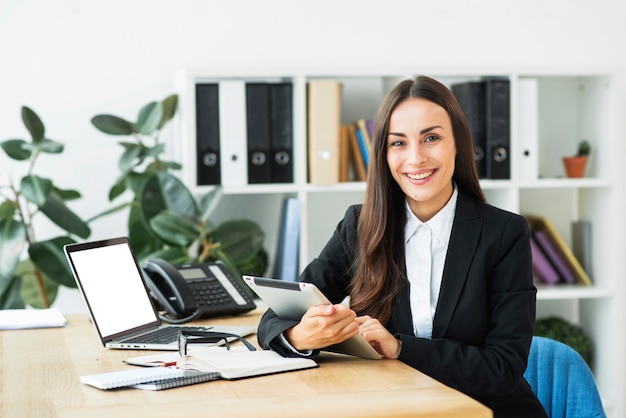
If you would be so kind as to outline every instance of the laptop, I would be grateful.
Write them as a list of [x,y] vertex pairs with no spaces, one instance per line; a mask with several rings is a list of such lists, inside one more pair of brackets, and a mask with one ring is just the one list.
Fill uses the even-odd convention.
[[178,330],[209,331],[231,333],[243,336],[249,335],[257,331],[255,326],[183,326],[162,324],[157,311],[153,304],[135,256],[127,236],[105,240],[64,245],[64,251],[80,291],[88,308],[89,314],[103,345],[108,348],[120,349],[177,350]]

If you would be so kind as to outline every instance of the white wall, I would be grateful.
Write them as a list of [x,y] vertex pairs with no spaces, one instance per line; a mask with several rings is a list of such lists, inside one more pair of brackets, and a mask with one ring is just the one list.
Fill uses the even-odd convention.
[[[329,69],[386,66],[413,67],[418,74],[421,66],[467,68],[560,68],[589,66],[626,69],[626,3],[615,0],[530,0],[514,2],[493,0],[466,1],[348,0],[319,0],[308,2],[281,0],[251,1],[171,0],[0,0],[0,140],[28,137],[20,116],[21,105],[29,105],[43,118],[48,136],[66,144],[65,152],[59,156],[42,155],[35,172],[53,179],[58,185],[79,190],[84,196],[71,207],[85,219],[109,207],[107,193],[118,174],[117,161],[121,151],[116,138],[102,135],[89,122],[98,113],[112,113],[134,120],[138,108],[152,100],[159,100],[171,93],[174,73],[183,67],[214,68],[227,73],[229,68],[304,68]],[[94,222],[92,239],[126,234],[125,214]],[[0,183],[21,178],[24,164],[16,164],[0,153]],[[59,302],[66,313],[83,309],[81,301],[72,293],[63,295]],[[46,224],[37,224],[38,239],[49,238],[59,231]]]

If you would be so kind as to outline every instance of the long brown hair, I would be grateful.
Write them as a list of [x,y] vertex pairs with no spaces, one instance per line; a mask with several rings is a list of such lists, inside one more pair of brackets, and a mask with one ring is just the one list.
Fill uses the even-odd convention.
[[424,76],[420,76],[415,79],[404,80],[394,87],[383,100],[377,112],[367,179],[367,187],[358,225],[358,245],[354,268],[355,274],[350,286],[351,306],[360,315],[368,314],[385,324],[390,320],[393,310],[393,299],[406,279],[404,266],[398,264],[399,260],[395,253],[399,244],[404,242],[405,206],[405,195],[392,176],[387,163],[387,139],[390,116],[396,107],[402,102],[410,98],[424,98],[444,108],[450,117],[457,153],[453,180],[461,191],[483,202],[485,198],[480,186],[474,158],[473,143],[467,121],[455,97],[447,87],[434,79]]

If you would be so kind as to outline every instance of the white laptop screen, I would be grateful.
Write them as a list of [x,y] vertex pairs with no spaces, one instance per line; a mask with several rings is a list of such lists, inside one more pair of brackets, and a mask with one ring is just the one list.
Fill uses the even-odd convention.
[[117,334],[158,320],[129,246],[123,243],[71,252],[71,258],[86,301],[90,308],[92,317],[98,328],[102,338]]

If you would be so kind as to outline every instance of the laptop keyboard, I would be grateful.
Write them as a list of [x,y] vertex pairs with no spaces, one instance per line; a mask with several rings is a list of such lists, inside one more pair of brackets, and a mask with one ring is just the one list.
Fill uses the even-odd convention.
[[186,326],[184,327],[169,326],[163,327],[149,333],[129,338],[123,341],[127,343],[163,344],[169,344],[177,341],[179,330],[192,331],[208,331],[207,327],[200,327]]

